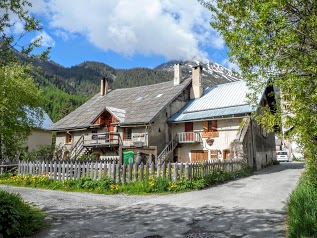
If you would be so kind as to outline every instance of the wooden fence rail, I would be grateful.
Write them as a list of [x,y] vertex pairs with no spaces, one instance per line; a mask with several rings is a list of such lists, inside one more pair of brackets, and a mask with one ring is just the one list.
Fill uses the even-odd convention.
[[127,183],[133,181],[142,180],[150,176],[157,177],[163,177],[173,181],[181,180],[185,179],[189,180],[193,178],[203,177],[215,171],[219,171],[234,172],[240,170],[246,166],[241,160],[236,160],[232,161],[215,161],[199,163],[185,163],[142,164],[129,164],[107,163],[107,161],[88,161],[84,162],[76,161],[36,161],[30,162],[24,161],[20,161],[18,167],[18,175],[29,175],[36,176],[46,175],[55,180],[60,180],[77,179],[85,177],[89,177],[95,180],[106,176],[111,178],[116,183]]

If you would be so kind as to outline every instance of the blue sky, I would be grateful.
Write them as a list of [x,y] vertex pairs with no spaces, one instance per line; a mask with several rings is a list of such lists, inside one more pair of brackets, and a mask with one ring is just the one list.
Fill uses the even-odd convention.
[[[146,67],[151,68],[170,60],[211,60],[229,68],[235,67],[227,59],[227,49],[221,36],[210,27],[211,12],[202,6],[195,0],[70,0],[29,0],[34,6],[29,10],[32,15],[41,20],[43,31],[36,34],[32,34],[25,38],[25,42],[39,36],[43,36],[42,45],[52,47],[50,58],[54,61],[66,67],[70,67],[85,61],[96,61],[105,63],[116,68]],[[21,24],[16,22],[15,28],[10,30],[18,34],[21,29]]]

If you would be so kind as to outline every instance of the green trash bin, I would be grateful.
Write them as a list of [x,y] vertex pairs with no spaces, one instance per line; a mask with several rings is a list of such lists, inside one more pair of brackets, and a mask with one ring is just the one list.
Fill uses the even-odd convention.
[[123,163],[126,164],[134,163],[134,151],[128,150],[124,150],[123,153]]

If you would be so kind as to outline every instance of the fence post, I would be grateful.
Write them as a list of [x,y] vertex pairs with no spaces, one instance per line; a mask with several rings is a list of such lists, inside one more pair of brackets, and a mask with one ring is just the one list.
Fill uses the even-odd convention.
[[145,168],[146,179],[147,178],[149,178],[149,163],[146,163]]
[[184,171],[183,167],[183,163],[181,163],[180,166],[180,180],[183,180],[183,169]]
[[116,167],[116,182],[119,183],[120,183],[120,177],[121,179],[120,172],[120,163],[119,163],[115,165]]
[[128,182],[131,182],[132,180],[132,168],[133,164],[131,163],[129,163],[128,166]]
[[115,178],[116,180],[115,174],[116,176],[116,168],[115,164],[112,164],[112,168],[111,177],[114,183],[116,183]]
[[101,160],[98,164],[98,178],[99,180],[102,176],[102,164]]
[[162,177],[165,178],[166,176],[166,164],[167,163],[163,162],[162,169]]
[[178,164],[176,163],[175,162],[173,166],[174,170],[172,180],[174,182],[178,181],[177,180],[178,172]]
[[144,166],[143,162],[141,162],[140,167],[140,180],[142,181],[144,178]]
[[151,176],[153,176],[154,178],[155,172],[155,165],[153,161],[151,164]]
[[168,181],[169,179],[170,181],[172,176],[171,173],[171,163],[169,162],[167,166],[167,171],[168,169],[167,174]]
[[161,165],[159,162],[157,165],[157,178],[160,178],[161,174],[160,175],[161,171]]
[[97,171],[98,169],[97,162],[94,162],[93,165],[93,179],[96,180],[97,178]]
[[124,183],[125,185],[126,181],[126,169],[127,165],[125,164],[123,164],[122,169],[123,176],[122,177],[122,183]]
[[189,174],[190,174],[189,170],[189,166],[188,161],[185,165],[185,174],[186,180],[190,180],[190,178]]
[[63,160],[62,165],[62,170],[61,177],[62,175],[61,180],[64,181],[65,177],[65,163]]
[[2,161],[1,163],[0,174],[3,174],[4,169],[3,165],[4,167],[4,162]]
[[134,170],[134,181],[137,181],[138,179],[138,164],[136,163],[133,164]]

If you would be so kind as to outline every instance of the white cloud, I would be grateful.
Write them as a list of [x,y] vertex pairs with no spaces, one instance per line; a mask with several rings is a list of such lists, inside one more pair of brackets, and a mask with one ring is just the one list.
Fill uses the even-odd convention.
[[55,46],[55,42],[51,36],[44,31],[43,31],[39,33],[38,32],[37,36],[32,39],[31,42],[34,42],[36,39],[41,38],[41,42],[40,40],[42,46],[47,47],[53,47]]
[[162,55],[169,59],[199,59],[206,58],[207,54],[205,49],[207,45],[221,50],[224,46],[224,42],[221,36],[210,27],[211,12],[202,6],[195,0],[137,0],[133,1],[129,0],[97,0],[93,1],[79,0],[51,0],[45,1],[33,0],[34,11],[45,16],[54,30],[64,39],[74,34],[79,34],[84,36],[88,39],[90,43],[105,51],[111,50],[129,56],[136,54],[151,55]]

